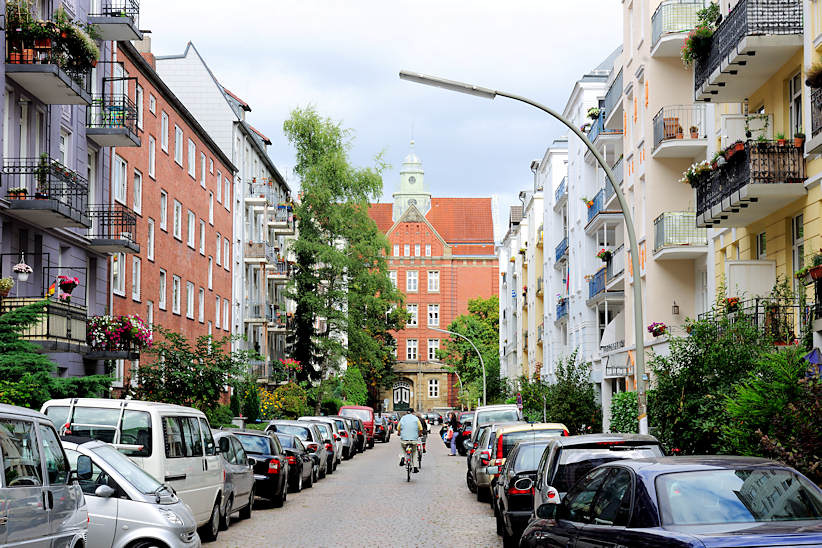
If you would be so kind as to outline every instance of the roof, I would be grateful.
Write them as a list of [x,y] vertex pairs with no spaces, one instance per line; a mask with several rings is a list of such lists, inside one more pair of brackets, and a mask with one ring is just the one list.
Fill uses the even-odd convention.
[[498,434],[512,433],[513,432],[548,430],[548,429],[555,430],[561,429],[567,431],[567,427],[561,423],[517,423],[497,429]]
[[197,409],[168,403],[136,400],[101,398],[62,398],[47,401],[43,406],[44,409],[49,406],[62,405],[67,405],[91,406],[105,408],[111,408],[130,407],[133,409],[171,409],[180,412],[188,412],[205,416],[202,412]]
[[373,203],[369,205],[368,215],[376,222],[379,230],[383,233],[387,233],[389,229],[393,226],[393,219],[392,217],[393,203]]
[[221,86],[224,92],[239,103],[239,106],[245,111],[252,111],[248,103],[243,100],[235,94],[223,86]]
[[22,407],[5,404],[0,404],[0,413],[8,414],[13,415],[19,415],[28,417],[33,418],[47,418],[44,414],[34,410]]
[[653,475],[681,471],[715,470],[741,468],[775,468],[790,469],[789,466],[773,460],[755,457],[748,457],[725,455],[698,455],[694,456],[674,456],[637,459],[624,459],[607,464],[626,466],[643,473]]
[[250,124],[248,124],[248,127],[261,138],[266,145],[270,145],[272,144],[271,140],[267,137],[260,131],[254,127]]
[[[426,220],[430,223],[446,243],[493,243],[493,222],[491,198],[431,198],[431,208],[425,216]],[[387,233],[394,224],[392,203],[371,203],[369,207],[369,215],[376,223],[381,232]]]
[[656,437],[650,435],[636,434],[608,433],[601,434],[593,434],[579,435],[563,437],[557,441],[559,444],[565,446],[592,444],[603,442],[615,442],[622,441],[638,443],[651,443],[660,444]]

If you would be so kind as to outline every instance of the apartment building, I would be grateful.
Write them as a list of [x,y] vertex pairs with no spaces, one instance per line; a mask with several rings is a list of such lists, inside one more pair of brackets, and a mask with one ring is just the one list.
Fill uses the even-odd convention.
[[[193,341],[204,334],[220,338],[230,334],[232,325],[233,221],[230,201],[217,199],[229,195],[236,168],[197,120],[154,70],[154,59],[150,51],[140,51],[130,41],[117,43],[118,67],[122,74],[114,84],[134,106],[135,126],[142,134],[142,147],[116,146],[110,150],[112,170],[112,196],[115,204],[133,211],[136,218],[136,233],[140,235],[138,249],[117,251],[112,258],[112,307],[115,314],[137,314],[151,324],[158,324]],[[115,386],[138,381],[139,360],[119,359],[115,371]]]
[[[104,110],[116,99],[105,86],[111,70],[112,40],[140,39],[137,4],[112,15],[112,0],[61,2],[42,0],[34,2],[7,2],[3,36],[6,57],[0,77],[4,80],[2,169],[0,176],[0,276],[13,278],[16,284],[0,304],[0,313],[48,297],[45,314],[40,322],[27,331],[22,337],[38,344],[58,366],[59,376],[80,376],[104,372],[107,353],[91,347],[86,343],[87,321],[111,310],[108,298],[109,268],[112,250],[133,251],[139,247],[135,236],[136,216],[129,208],[114,204],[109,185],[111,134],[118,134],[128,146],[140,146],[142,136],[129,112],[121,110],[117,117],[102,123]],[[96,23],[99,36],[96,49],[66,42],[67,36],[76,34],[79,24]],[[58,10],[73,22],[50,38],[32,34],[32,28],[42,21],[57,21]],[[12,271],[16,264],[22,272]]]
[[525,243],[524,239],[527,235],[527,225],[523,227],[523,205],[510,206],[508,228],[496,250],[498,259],[500,278],[499,282],[500,320],[500,375],[515,383],[518,378],[530,370],[527,361],[527,347],[522,319],[522,286]]

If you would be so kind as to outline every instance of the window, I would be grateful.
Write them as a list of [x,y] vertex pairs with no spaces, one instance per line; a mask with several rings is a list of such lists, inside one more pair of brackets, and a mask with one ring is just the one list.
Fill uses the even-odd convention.
[[400,245],[398,244],[394,244],[393,247],[393,256],[400,256]]
[[161,114],[161,130],[160,134],[161,140],[161,148],[164,152],[168,152],[169,126],[169,119],[167,114],[163,111]]
[[[792,219],[792,248],[793,270],[794,272],[804,267],[804,217],[802,213]],[[800,281],[794,277],[794,288],[797,289]]]
[[224,189],[223,204],[226,210],[230,210],[230,196],[231,192],[230,187],[230,181],[226,178],[224,181]]
[[188,139],[188,173],[192,178],[196,178],[196,145],[192,139]]
[[68,166],[70,164],[71,156],[70,158],[71,146],[71,135],[66,131],[61,129],[60,135],[59,146],[59,151],[60,161],[64,166]]
[[397,286],[397,271],[389,271],[388,274],[390,280],[394,288],[398,287]]
[[418,326],[418,304],[407,304],[407,311],[409,315],[407,322],[407,326],[414,327]]
[[220,316],[221,308],[220,306],[221,300],[219,296],[216,296],[215,299],[216,299],[215,314],[215,327],[216,329],[220,329]]
[[590,473],[583,479],[578,482],[568,493],[563,501],[570,521],[581,522],[586,522],[590,513],[593,500],[597,492],[608,475],[611,469],[607,468],[599,468]]
[[135,170],[133,178],[133,209],[135,213],[141,214],[142,204],[142,176],[140,172]]
[[440,346],[440,343],[439,339],[428,339],[428,361],[436,361],[437,359],[436,353]]
[[213,325],[212,321],[208,321],[207,324],[207,332],[208,336],[212,336],[213,330]]
[[[214,172],[214,165],[213,158],[209,158],[209,173],[213,174]],[[218,171],[218,180],[220,179],[220,175]]]
[[205,290],[200,286],[198,294],[198,320],[200,323],[204,323],[204,316],[205,294]]
[[428,398],[439,398],[439,381],[436,379],[429,379],[428,384]]
[[136,257],[132,257],[132,300],[140,302],[141,284],[141,262],[140,258]]
[[117,253],[112,256],[112,287],[114,293],[121,296],[125,296],[125,263],[126,255],[123,253]]
[[632,484],[631,473],[624,469],[615,468],[609,476],[600,490],[593,505],[590,517],[590,521],[598,524],[624,527],[628,525],[631,507],[631,497],[630,488]]
[[186,285],[186,317],[190,319],[194,319],[194,284],[189,281]]
[[149,112],[156,115],[156,99],[154,95],[150,93],[149,96]]
[[414,292],[418,291],[418,271],[406,271],[406,291],[410,292]]
[[155,223],[153,219],[149,218],[147,221],[147,250],[146,255],[148,260],[153,261],[154,259],[154,235]]
[[222,183],[221,185],[222,177],[220,171],[218,171],[217,174],[217,182],[216,186],[217,196],[217,203],[221,203],[222,201]]
[[175,162],[182,167],[183,163],[183,131],[175,123]]
[[409,255],[410,257],[410,244],[404,244],[404,256],[408,257]]
[[195,241],[196,219],[195,214],[190,210],[188,211],[187,234],[187,245],[194,250],[195,246]]
[[228,299],[223,299],[223,327],[225,331],[230,331],[230,304]]
[[[29,420],[17,420],[5,417],[0,419],[0,430],[3,434],[4,445],[3,449],[4,457],[3,461],[5,481],[4,485],[10,489],[19,488],[29,490],[33,487],[40,487],[43,483],[42,472],[40,461],[39,448],[33,422]],[[13,481],[21,477],[25,477],[28,481]],[[18,496],[10,493],[9,496]]]
[[165,231],[167,231],[167,194],[165,191],[161,191],[160,202],[160,228]]
[[209,219],[209,224],[213,226],[214,222],[214,199],[213,192],[209,192],[209,212],[208,214],[209,216],[208,221]]
[[151,178],[156,178],[156,142],[154,137],[149,134],[148,141],[148,173]]
[[427,276],[428,288],[428,292],[439,292],[440,288],[440,284],[439,271],[429,271]]
[[158,307],[162,310],[167,310],[167,302],[166,298],[167,294],[167,278],[166,271],[161,269],[159,273],[159,286]]
[[201,255],[205,255],[205,246],[206,228],[204,220],[200,220],[200,240],[199,251]]
[[430,304],[427,306],[428,312],[428,326],[439,326],[439,304]]
[[230,243],[227,238],[222,242],[224,243],[223,260],[223,265],[226,270],[230,270]]
[[767,255],[766,244],[766,234],[767,233],[763,232],[756,235],[756,257],[760,260],[765,260]]
[[181,280],[179,276],[174,275],[172,278],[172,312],[175,314],[180,314],[180,305]]
[[146,321],[149,327],[152,328],[154,323],[154,302],[150,300],[147,300],[147,312]]
[[803,86],[801,77],[801,73],[796,73],[791,79],[789,83],[790,103],[789,113],[790,117],[790,133],[789,138],[801,131],[803,126],[802,121],[802,96]]
[[49,426],[41,424],[39,425],[41,445],[45,459],[48,480],[51,485],[66,484],[68,479],[69,471],[68,463],[62,447],[53,428]]
[[201,187],[205,188],[206,184],[206,158],[205,154],[201,152],[200,155],[200,183]]
[[432,248],[431,244],[425,244],[425,256],[427,257],[431,257],[432,255]]
[[182,207],[181,203],[176,200],[174,201],[173,220],[173,235],[177,240],[182,240],[181,230],[182,218]]
[[208,280],[208,289],[211,290],[213,289],[213,257],[209,255],[208,260],[208,271],[207,276]]
[[217,232],[216,239],[216,254],[215,252],[216,259],[216,263],[219,267],[221,264],[221,253],[222,239],[221,235]]
[[415,244],[414,247],[414,256],[419,257],[421,254],[421,248],[420,244]]
[[417,360],[418,356],[418,343],[417,339],[407,339],[406,344],[406,360]]
[[137,123],[137,127],[142,130],[143,128],[143,104],[144,96],[143,89],[140,85],[136,85],[136,95]]
[[113,179],[114,199],[122,204],[127,205],[127,163],[119,155],[115,155],[113,170]]

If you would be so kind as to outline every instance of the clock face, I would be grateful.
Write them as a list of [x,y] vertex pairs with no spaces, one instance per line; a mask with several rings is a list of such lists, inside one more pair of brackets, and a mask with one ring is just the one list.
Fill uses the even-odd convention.
[[416,181],[415,175],[414,177],[413,175],[408,178],[408,182],[411,184],[414,184]]

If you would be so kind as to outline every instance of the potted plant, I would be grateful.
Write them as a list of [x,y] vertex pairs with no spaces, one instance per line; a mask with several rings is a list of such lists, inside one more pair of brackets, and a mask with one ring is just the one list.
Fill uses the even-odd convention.
[[786,142],[785,134],[783,133],[778,133],[776,137],[777,143],[778,146],[783,147],[785,146]]
[[676,137],[676,139],[684,139],[684,131],[682,126],[680,124],[677,128]]
[[797,272],[797,277],[803,277],[806,284],[822,279],[822,248],[811,257],[810,264]]
[[767,149],[769,143],[767,139],[766,139],[764,135],[760,135],[757,139],[756,142],[758,150],[759,150],[763,151]]
[[593,200],[591,200],[586,197],[582,197],[581,200],[585,203],[586,207],[590,209],[594,204]]
[[595,120],[599,118],[601,111],[601,109],[597,107],[593,107],[588,109],[587,114],[588,118],[592,119],[590,120]]
[[794,147],[799,149],[803,148],[805,140],[805,135],[801,127],[800,127],[796,133],[794,133]]
[[37,167],[35,171],[36,175],[37,186],[35,196],[36,199],[44,199],[48,198],[48,178],[50,169],[49,158],[47,154],[44,153],[40,155]]
[[10,277],[0,278],[0,297],[6,297],[9,293],[14,284],[14,280]]
[[727,312],[736,312],[739,307],[739,297],[729,297],[725,299],[725,307]]
[[29,276],[33,271],[32,267],[31,267],[21,260],[21,262],[13,266],[13,271],[17,276],[19,282],[24,282],[28,280]]
[[613,253],[609,250],[603,248],[598,252],[596,256],[601,260],[604,262],[608,262],[611,258]]
[[668,327],[662,322],[653,322],[647,327],[647,331],[655,337],[662,336],[668,332]]
[[58,275],[57,280],[60,290],[69,295],[72,293],[73,289],[79,285],[79,278],[75,277],[71,277],[63,275]]
[[699,137],[699,127],[694,125],[689,128],[690,134],[691,139],[698,139]]

